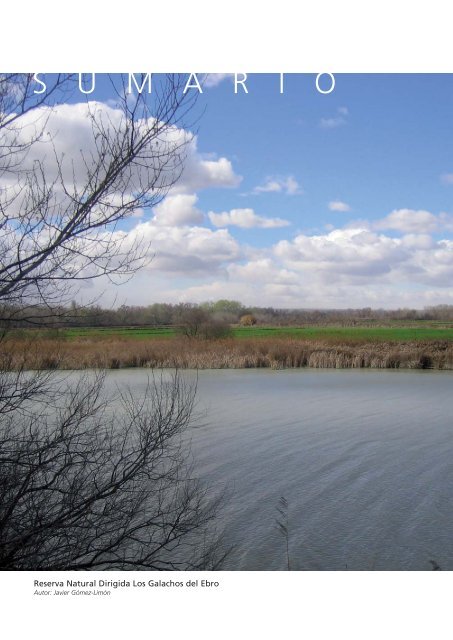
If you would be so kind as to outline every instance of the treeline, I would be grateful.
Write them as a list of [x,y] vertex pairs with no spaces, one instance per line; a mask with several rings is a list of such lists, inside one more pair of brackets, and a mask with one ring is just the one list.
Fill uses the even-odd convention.
[[32,326],[61,327],[117,327],[121,326],[176,327],[187,324],[192,319],[196,322],[204,322],[208,320],[229,325],[244,324],[251,324],[286,327],[291,326],[302,326],[306,324],[350,326],[368,324],[383,325],[397,321],[424,321],[453,322],[453,305],[441,305],[426,307],[422,310],[403,308],[393,310],[365,308],[355,309],[282,309],[267,307],[246,306],[235,300],[220,300],[201,304],[183,303],[156,303],[145,306],[133,306],[123,305],[116,309],[97,306],[80,306],[74,302],[69,307],[45,308],[37,306],[25,308],[6,306],[0,309],[0,322],[3,327],[28,327]]

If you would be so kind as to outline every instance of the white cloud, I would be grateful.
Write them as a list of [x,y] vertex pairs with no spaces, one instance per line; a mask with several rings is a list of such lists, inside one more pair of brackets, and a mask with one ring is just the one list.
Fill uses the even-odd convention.
[[379,230],[393,230],[405,233],[419,233],[423,234],[436,232],[442,229],[453,230],[453,217],[445,213],[441,213],[437,215],[425,210],[399,209],[395,210],[385,217],[372,223],[373,228]]
[[224,157],[216,159],[205,159],[197,152],[197,143],[196,138],[193,138],[185,162],[184,170],[180,179],[172,190],[175,192],[185,192],[191,193],[203,189],[216,187],[233,188],[238,186],[243,178],[235,174],[231,161]]
[[257,215],[252,208],[245,208],[241,209],[233,209],[228,212],[214,213],[216,212],[209,212],[208,216],[212,224],[217,227],[236,226],[243,228],[273,228],[289,226],[290,222],[279,218],[267,218]]
[[206,277],[218,273],[224,269],[226,264],[240,259],[242,254],[240,247],[234,238],[224,229],[213,231],[205,227],[197,226],[165,226],[152,220],[137,224],[130,232],[117,232],[124,249],[140,240],[141,246],[148,247],[149,264],[144,270],[153,272],[157,271],[163,274],[177,274],[187,277]]
[[202,81],[202,86],[208,88],[212,88],[217,86],[227,79],[234,79],[234,73],[210,73],[205,75]]
[[375,233],[367,229],[337,229],[325,235],[311,236],[300,234],[291,241],[280,241],[274,248],[274,256],[285,268],[300,274],[304,281],[324,290],[334,292],[335,287],[342,287],[349,300],[353,298],[353,288],[357,286],[377,289],[385,285],[391,290],[405,292],[414,296],[412,304],[419,307],[414,289],[427,286],[442,287],[450,287],[453,276],[453,241],[447,240],[436,241],[426,234],[410,234],[397,238]]
[[417,250],[421,249],[426,250],[432,249],[436,244],[432,237],[428,234],[406,234],[401,239],[402,246]]
[[[432,235],[453,231],[453,214],[435,213],[422,209],[396,209],[380,220],[358,223],[345,229],[335,229],[315,235],[300,234],[263,249],[242,247],[225,228],[210,229],[202,226],[205,217],[197,207],[196,190],[214,187],[236,187],[241,182],[229,159],[201,154],[196,136],[176,128],[168,132],[166,143],[188,142],[186,165],[179,183],[154,210],[154,218],[144,222],[142,209],[135,210],[134,228],[128,231],[116,231],[126,250],[139,237],[149,249],[150,264],[127,287],[128,302],[144,303],[156,299],[154,292],[158,289],[160,299],[205,299],[209,297],[236,297],[250,304],[271,304],[277,306],[420,306],[453,301],[453,241],[447,238],[435,239]],[[112,106],[99,103],[83,103],[38,110],[24,117],[20,141],[26,141],[35,131],[36,117],[44,127],[45,135],[23,158],[21,169],[30,169],[37,160],[44,164],[48,182],[57,179],[59,158],[65,182],[85,183],[90,158],[96,144],[89,116],[94,109],[105,126],[121,127],[121,113]],[[209,220],[215,227],[274,228],[289,226],[288,220],[258,215],[251,207],[209,214]],[[300,186],[293,176],[270,177],[255,189],[254,193],[282,193],[290,195],[301,193]],[[126,204],[135,183],[140,184],[142,168],[136,165],[130,175],[129,189],[123,196]],[[98,208],[121,205],[121,195],[113,190]],[[331,211],[349,211],[349,205],[339,200],[328,203]],[[11,181],[4,173],[0,183],[3,194],[6,187],[16,188],[17,175]],[[340,108],[335,116],[344,120],[348,117],[347,110]],[[442,182],[453,185],[453,174],[444,174]],[[63,192],[56,192],[56,198],[65,198]]]
[[340,116],[336,116],[338,117],[325,118],[321,118],[320,120],[320,124],[321,128],[328,129],[336,128],[345,124],[346,120],[342,117]]
[[253,259],[244,264],[231,264],[226,268],[231,279],[238,281],[247,282],[251,284],[258,282],[290,285],[298,283],[300,279],[296,273],[280,267],[270,258],[264,257]]
[[349,114],[347,107],[338,107],[337,110],[337,115],[330,117],[320,119],[319,124],[321,128],[328,129],[336,128],[346,124],[347,122],[347,118]]
[[[424,305],[453,302],[453,293],[449,287],[453,273],[453,247],[443,242],[423,245],[423,241],[411,247],[403,247],[403,240],[376,237],[346,238],[341,233],[333,236],[315,239],[311,237],[292,241],[299,253],[297,261],[294,253],[289,257],[279,246],[280,256],[270,254],[264,249],[261,257],[257,256],[243,263],[234,261],[229,264],[223,277],[211,279],[175,292],[176,298],[200,302],[204,300],[228,297],[241,300],[246,304],[269,305],[281,307],[336,308],[371,306],[376,308],[409,306],[420,308]],[[299,250],[304,242],[313,244],[312,251],[305,255]],[[333,245],[330,252],[321,244],[327,240]]]
[[328,203],[328,207],[331,211],[342,212],[349,212],[351,209],[350,205],[342,201],[337,200],[335,201],[331,201]]
[[154,222],[161,226],[180,226],[203,223],[204,215],[195,205],[198,199],[196,195],[192,194],[178,194],[167,196],[161,203],[154,208],[155,217]]
[[[298,234],[293,238],[265,248],[241,246],[225,229],[213,231],[199,226],[167,227],[150,221],[138,224],[128,235],[128,242],[143,235],[145,242],[150,242],[150,255],[154,256],[149,266],[127,285],[128,299],[142,305],[148,300],[197,301],[227,297],[240,300],[247,304],[270,305],[284,307],[391,307],[410,306],[419,308],[429,304],[453,302],[451,283],[453,279],[453,240],[435,240],[429,234],[409,233],[394,237],[366,228],[337,229],[316,235]],[[144,286],[149,277],[149,292]]]
[[285,193],[288,195],[299,195],[303,193],[302,188],[292,175],[285,178],[273,177],[268,177],[264,183],[264,184],[258,186],[253,189],[253,193],[259,194],[262,193]]
[[[99,156],[98,148],[102,143],[102,136],[99,131],[123,131],[125,125],[122,111],[113,106],[99,102],[87,102],[76,104],[60,104],[53,107],[42,107],[31,111],[22,117],[20,130],[11,132],[11,136],[17,135],[16,145],[25,143],[42,130],[42,136],[28,151],[25,147],[22,159],[19,151],[16,159],[21,161],[22,176],[26,179],[25,172],[32,169],[36,162],[41,162],[48,184],[56,183],[54,187],[63,202],[65,197],[60,182],[60,174],[68,190],[86,184],[95,161]],[[146,147],[112,188],[105,205],[119,192],[130,194],[141,190],[141,186],[152,182],[153,172],[158,171],[152,160],[158,150],[162,155],[174,149],[173,160],[160,168],[156,179],[158,188],[171,184],[180,171],[178,152],[184,151],[184,169],[176,184],[172,188],[172,192],[193,194],[196,190],[214,187],[234,187],[239,185],[241,177],[235,174],[231,161],[224,157],[207,157],[199,152],[197,137],[190,132],[174,127],[168,127],[158,141],[154,140],[152,149]],[[21,187],[15,174],[2,174],[0,187],[10,188],[6,198]],[[8,131],[4,129],[4,144],[8,143]],[[105,164],[109,161],[110,150],[106,148]],[[152,125],[153,120],[149,118],[148,123]]]
[[281,241],[274,248],[275,255],[289,268],[297,270],[308,270],[318,273],[328,274],[328,278],[335,280],[342,274],[361,278],[385,274],[391,270],[391,265],[398,263],[406,258],[406,251],[402,245],[400,240],[376,234],[366,229],[337,229],[325,235],[309,236],[302,234],[295,237],[293,241]]

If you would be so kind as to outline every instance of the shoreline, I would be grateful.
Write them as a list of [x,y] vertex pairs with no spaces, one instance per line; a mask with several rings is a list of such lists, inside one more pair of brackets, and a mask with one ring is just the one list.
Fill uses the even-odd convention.
[[418,369],[453,370],[453,341],[410,341],[406,342],[362,341],[332,341],[271,338],[204,340],[182,338],[143,340],[116,339],[60,340],[47,339],[28,341],[11,340],[2,344],[2,370],[50,370],[54,369],[69,370],[147,368],[211,369],[235,369],[258,368],[283,369],[312,368],[355,369]]

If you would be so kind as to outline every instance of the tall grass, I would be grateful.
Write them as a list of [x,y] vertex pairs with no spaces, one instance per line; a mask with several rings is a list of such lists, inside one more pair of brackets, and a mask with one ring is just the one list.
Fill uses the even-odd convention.
[[41,338],[34,340],[24,340],[12,338],[2,342],[0,353],[0,365],[5,369],[23,368],[36,369],[60,368],[64,369],[154,367],[212,369],[235,368],[270,368],[275,369],[309,367],[316,368],[366,368],[453,369],[453,344],[448,341],[377,342],[321,340],[304,340],[285,337],[242,339],[231,338],[215,340],[191,340],[181,337],[147,340],[130,340],[113,336],[104,338],[80,338],[69,340]]

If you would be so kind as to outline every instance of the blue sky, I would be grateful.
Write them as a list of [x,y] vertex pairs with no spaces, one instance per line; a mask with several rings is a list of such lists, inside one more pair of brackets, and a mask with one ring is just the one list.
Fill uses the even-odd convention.
[[[161,205],[128,221],[128,234],[143,234],[152,243],[153,261],[118,291],[104,282],[105,302],[140,304],[162,301],[200,301],[231,297],[246,304],[285,307],[421,307],[453,302],[453,75],[336,75],[335,89],[328,95],[317,92],[314,75],[285,75],[285,92],[279,93],[279,75],[249,74],[247,81],[248,93],[235,94],[231,74],[209,76],[195,109],[199,119],[186,170],[180,182]],[[111,97],[106,79],[99,76],[96,91],[88,98],[108,104]],[[81,123],[67,111],[66,135]],[[71,102],[83,100],[79,93]]]
[[[320,229],[325,224],[342,222],[351,217],[380,218],[394,209],[409,208],[437,211],[451,209],[452,190],[441,183],[440,176],[453,170],[453,79],[447,76],[407,75],[337,75],[334,92],[324,96],[314,90],[314,77],[287,75],[284,95],[278,94],[278,76],[250,76],[248,95],[235,95],[226,81],[206,95],[207,108],[200,127],[200,142],[222,155],[235,159],[234,166],[243,177],[241,187],[233,192],[205,192],[199,200],[208,207],[243,206],[245,200],[257,207],[262,214],[285,216],[299,229]],[[249,192],[269,176],[293,176],[301,184],[304,194],[290,199],[283,194],[263,194],[256,198],[245,198],[240,192]],[[328,201],[343,200],[351,206],[351,215],[339,215],[328,210]],[[342,116],[339,110],[347,109],[347,115]],[[332,125],[323,127],[322,122]]]

